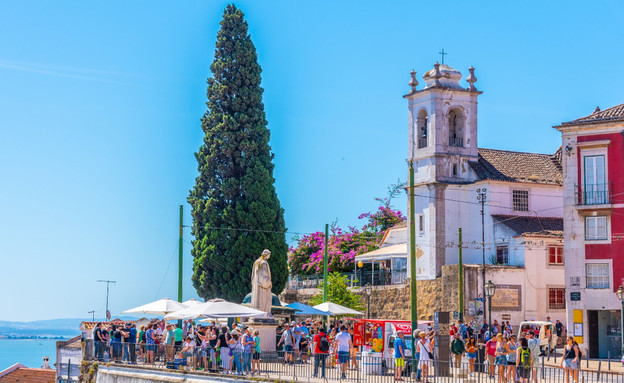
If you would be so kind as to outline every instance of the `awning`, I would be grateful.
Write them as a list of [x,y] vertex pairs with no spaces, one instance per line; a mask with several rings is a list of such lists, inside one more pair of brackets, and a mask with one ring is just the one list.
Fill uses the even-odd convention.
[[408,258],[408,243],[403,243],[405,244],[401,244],[383,247],[379,249],[366,253],[356,256],[356,261],[360,261],[364,262],[369,261],[377,261],[386,260],[394,258]]

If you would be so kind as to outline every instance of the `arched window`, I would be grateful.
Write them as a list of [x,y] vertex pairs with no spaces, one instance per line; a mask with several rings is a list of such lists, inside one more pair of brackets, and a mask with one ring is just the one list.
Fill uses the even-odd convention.
[[459,109],[452,109],[449,113],[448,117],[449,137],[449,146],[458,147],[463,147],[464,124],[465,119],[462,113]]
[[428,116],[426,110],[422,109],[418,114],[417,123],[417,128],[416,139],[418,143],[418,148],[422,148],[427,147],[428,137]]

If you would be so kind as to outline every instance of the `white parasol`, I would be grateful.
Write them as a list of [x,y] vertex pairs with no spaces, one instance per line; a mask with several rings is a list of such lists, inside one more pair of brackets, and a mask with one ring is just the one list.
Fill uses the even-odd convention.
[[226,301],[222,299],[213,299],[201,304],[190,307],[165,315],[165,319],[177,319],[206,318],[224,318],[247,317],[259,317],[267,314],[266,313],[252,308]]
[[363,315],[363,313],[357,311],[331,302],[325,302],[320,304],[312,307],[313,308],[330,313],[331,316],[340,315],[347,315],[345,314],[354,315]]
[[124,313],[140,313],[158,315],[165,315],[186,308],[183,304],[168,298],[164,298],[141,306],[140,306],[121,312]]

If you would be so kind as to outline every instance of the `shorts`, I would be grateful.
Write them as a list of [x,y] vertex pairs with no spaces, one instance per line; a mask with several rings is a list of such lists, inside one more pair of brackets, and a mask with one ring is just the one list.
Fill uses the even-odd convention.
[[395,365],[398,367],[403,367],[405,363],[404,358],[400,357],[401,358],[395,358]]
[[516,362],[515,361],[511,361],[507,360],[507,365],[510,366],[515,366],[516,364]]
[[341,364],[348,363],[349,356],[349,352],[347,351],[338,351],[338,363]]
[[284,351],[290,353],[294,352],[293,351],[293,345],[285,345],[284,347]]
[[530,373],[531,367],[527,366],[518,366],[516,372],[517,370],[517,373],[518,377],[522,378],[527,379],[530,377]]
[[578,363],[572,359],[564,359],[563,366],[565,370],[565,368],[572,369],[577,369],[578,367]]
[[467,359],[476,359],[476,353],[466,353]]
[[147,344],[146,347],[147,351],[155,351],[155,344]]
[[260,360],[260,353],[258,352],[254,352],[252,356],[252,359],[255,360]]
[[497,356],[496,356],[494,365],[507,365],[507,361],[505,356],[501,355]]
[[488,364],[492,365],[495,364],[495,356],[493,355],[488,354],[487,357]]

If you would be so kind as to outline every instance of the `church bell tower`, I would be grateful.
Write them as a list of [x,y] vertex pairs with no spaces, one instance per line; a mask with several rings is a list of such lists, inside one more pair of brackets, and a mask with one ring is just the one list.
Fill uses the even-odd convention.
[[477,98],[482,92],[476,90],[475,84],[474,67],[469,67],[469,75],[466,80],[469,84],[467,88],[461,87],[459,83],[463,75],[457,70],[436,62],[433,68],[424,74],[425,88],[417,91],[416,73],[412,71],[410,85],[412,89],[410,93],[404,96],[409,102],[409,146],[408,161],[414,163],[415,173],[415,182],[420,184],[435,183],[467,183],[473,181],[469,168],[468,161],[476,161],[478,157],[477,140]]

